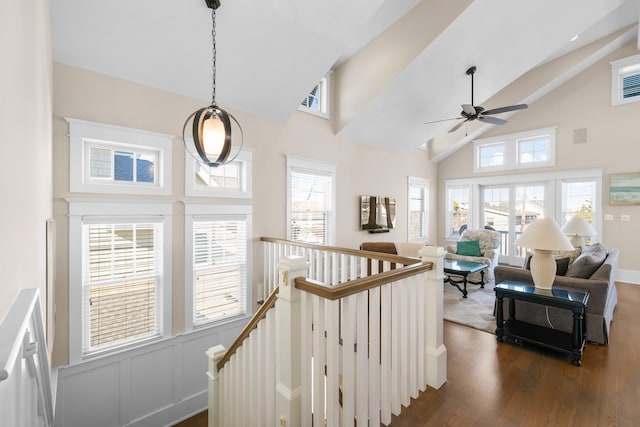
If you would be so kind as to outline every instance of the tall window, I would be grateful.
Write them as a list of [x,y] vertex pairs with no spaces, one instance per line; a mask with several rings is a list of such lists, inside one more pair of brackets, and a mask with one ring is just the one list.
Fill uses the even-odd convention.
[[[590,223],[594,224],[598,205],[596,198],[597,181],[593,180],[572,180],[562,182],[562,221],[560,225],[564,224],[572,217],[577,215],[585,218]],[[587,236],[587,243],[590,243],[590,236]]]
[[449,186],[447,189],[447,237],[458,237],[469,225],[470,217],[471,187],[468,185],[464,185],[460,186]]
[[287,198],[288,202],[287,219],[287,239],[314,244],[332,245],[335,240],[335,213],[334,209],[335,203],[335,166],[327,163],[313,161],[287,156]]
[[164,336],[170,328],[170,262],[167,243],[168,217],[161,213],[170,213],[170,205],[136,206],[82,202],[73,202],[70,207],[70,300],[70,358],[74,360]]
[[185,246],[186,260],[187,306],[187,329],[209,325],[222,320],[245,315],[249,312],[249,251],[251,216],[251,207],[246,205],[202,205],[188,204],[185,209],[186,219],[186,239]]
[[326,74],[313,88],[303,100],[299,108],[300,110],[327,118],[329,117],[330,81],[329,74]]
[[408,241],[428,241],[428,196],[428,180],[414,177],[409,177],[408,182]]

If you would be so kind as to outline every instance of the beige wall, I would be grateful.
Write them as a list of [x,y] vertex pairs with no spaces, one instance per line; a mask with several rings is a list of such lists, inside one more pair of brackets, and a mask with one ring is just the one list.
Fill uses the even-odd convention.
[[[640,262],[636,254],[636,237],[640,235],[640,206],[611,206],[608,202],[609,174],[625,172],[640,172],[640,136],[638,125],[640,117],[640,102],[611,107],[611,61],[638,54],[635,40],[621,49],[595,64],[525,110],[509,119],[509,124],[496,127],[481,137],[488,137],[546,127],[557,126],[557,166],[551,168],[535,169],[521,172],[537,172],[597,168],[603,168],[603,208],[601,214],[614,214],[614,221],[603,221],[602,243],[607,247],[621,248],[620,268],[640,272]],[[491,175],[473,173],[473,144],[469,144],[462,149],[438,164],[438,186],[441,190],[438,201],[444,207],[444,180],[449,179]],[[573,144],[573,131],[582,128],[587,128],[587,144]],[[438,211],[438,240],[442,243],[444,239],[444,216]],[[632,222],[620,222],[620,214],[629,214]]]
[[5,1],[0,3],[0,55],[2,62],[0,69],[0,142],[4,159],[0,168],[0,193],[2,200],[0,215],[0,320],[4,317],[21,288],[40,287],[43,306],[46,294],[46,241],[45,234],[46,220],[52,217],[51,196],[51,59],[48,2],[37,0]]
[[[389,152],[336,137],[332,132],[329,121],[297,111],[286,124],[238,112],[234,112],[244,129],[246,147],[253,150],[253,235],[285,238],[285,154],[335,163],[337,168],[337,216],[336,245],[355,248],[364,240],[406,240],[406,197],[407,175],[428,178],[435,184],[435,168],[429,165],[427,152],[420,150],[409,153]],[[68,204],[65,198],[92,198],[89,194],[69,194],[69,149],[68,126],[64,116],[176,135],[181,135],[183,121],[192,111],[204,106],[202,102],[61,64],[54,63],[54,116],[53,129],[54,183],[54,213],[59,223],[58,234],[60,254],[58,265],[58,295],[59,317],[54,362],[58,365],[67,361],[68,310]],[[181,202],[189,199],[184,196],[184,150],[180,140],[175,137],[173,156],[173,195],[153,199],[174,201],[173,244],[173,332],[178,333],[184,330],[184,234],[184,208]],[[359,231],[359,197],[363,194],[389,195],[397,198],[398,208],[397,228],[389,233],[374,235]],[[254,239],[254,285],[259,286],[262,272],[262,246]],[[103,199],[128,199],[120,196],[99,196]]]

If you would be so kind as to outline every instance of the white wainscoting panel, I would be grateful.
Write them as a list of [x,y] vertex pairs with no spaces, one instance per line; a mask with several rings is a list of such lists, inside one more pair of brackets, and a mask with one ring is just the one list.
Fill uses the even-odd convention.
[[60,368],[58,374],[58,390],[54,427],[111,427],[115,426],[130,427],[151,427],[168,426],[207,409],[207,349],[220,343],[228,348],[249,319],[244,318],[215,327],[184,334],[138,348]]

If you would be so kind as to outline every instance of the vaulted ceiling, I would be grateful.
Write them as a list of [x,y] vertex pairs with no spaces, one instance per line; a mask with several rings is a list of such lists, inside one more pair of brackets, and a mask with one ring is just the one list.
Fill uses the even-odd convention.
[[[362,143],[408,151],[428,142],[433,160],[438,161],[491,127],[475,122],[450,135],[447,131],[455,121],[424,124],[429,121],[458,117],[462,104],[470,103],[470,81],[464,70],[475,64],[475,104],[491,108],[536,100],[610,52],[638,36],[640,0],[540,0],[533,2],[506,0],[308,0],[222,0],[217,13],[217,102],[224,107],[285,121],[296,111],[299,103],[320,78],[331,70],[335,92],[332,108],[332,124],[336,134]],[[209,102],[211,97],[211,13],[203,0],[108,1],[100,0],[50,0],[53,60]]]

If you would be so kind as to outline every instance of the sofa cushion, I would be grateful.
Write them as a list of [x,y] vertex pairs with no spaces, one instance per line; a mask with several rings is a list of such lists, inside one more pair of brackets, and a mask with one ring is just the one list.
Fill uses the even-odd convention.
[[608,253],[605,247],[598,243],[586,247],[580,256],[572,263],[565,275],[569,277],[586,278],[590,278],[602,264],[606,258]]
[[[569,266],[570,260],[570,256],[554,256],[556,263],[556,276],[563,276],[567,273]],[[532,254],[528,254],[525,263],[524,268],[530,271],[530,265]]]
[[471,240],[467,241],[457,241],[457,254],[467,256],[478,256],[478,257],[482,255],[480,249],[479,245],[479,241],[475,240]]

